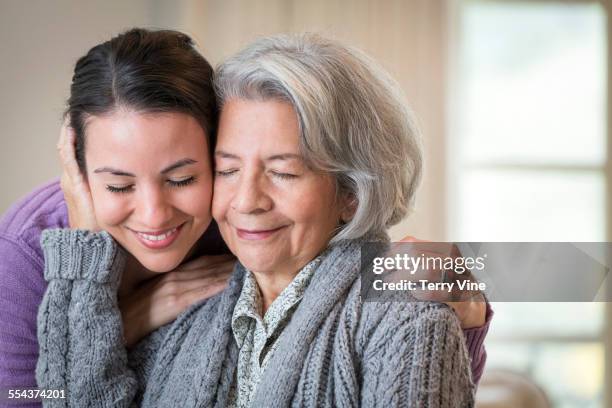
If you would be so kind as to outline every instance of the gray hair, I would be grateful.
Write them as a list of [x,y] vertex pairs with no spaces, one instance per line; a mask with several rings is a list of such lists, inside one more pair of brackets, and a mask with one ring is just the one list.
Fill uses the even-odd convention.
[[272,100],[288,101],[295,109],[300,127],[300,150],[306,161],[313,169],[331,173],[335,178],[338,193],[348,193],[354,199],[355,211],[351,220],[339,228],[332,241],[385,235],[387,229],[405,217],[412,208],[415,192],[421,179],[422,159],[419,131],[396,82],[381,68],[362,52],[314,34],[280,35],[259,39],[219,66],[216,72],[215,85],[220,107],[231,99]]

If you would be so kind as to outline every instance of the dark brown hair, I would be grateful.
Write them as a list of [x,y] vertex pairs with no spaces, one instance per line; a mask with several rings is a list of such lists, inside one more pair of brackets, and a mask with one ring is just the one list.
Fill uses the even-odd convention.
[[87,54],[77,61],[72,80],[70,96],[66,113],[70,118],[70,124],[76,134],[76,157],[80,170],[85,174],[85,129],[86,121],[89,116],[100,116],[111,113],[121,107],[143,112],[178,112],[187,114],[197,119],[207,135],[210,150],[214,150],[214,141],[218,117],[218,112],[212,80],[214,71],[211,66],[194,47],[192,39],[183,33],[167,30],[154,31],[138,28],[134,28],[90,49]]

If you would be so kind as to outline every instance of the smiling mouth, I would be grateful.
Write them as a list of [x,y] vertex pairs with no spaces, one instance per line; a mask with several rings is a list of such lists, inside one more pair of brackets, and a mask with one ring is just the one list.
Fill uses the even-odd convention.
[[153,249],[163,249],[171,245],[176,239],[179,235],[181,230],[185,223],[171,229],[155,232],[144,232],[138,231],[128,228],[138,239],[142,244],[148,248]]
[[243,239],[248,240],[254,241],[259,240],[263,240],[272,236],[279,231],[286,227],[284,226],[271,229],[259,230],[249,230],[238,228],[236,226],[236,231],[238,236]]
[[151,241],[160,241],[170,236],[175,232],[177,231],[178,227],[176,227],[164,233],[162,233],[158,235],[153,235],[140,232],[137,232],[138,235],[144,239]]

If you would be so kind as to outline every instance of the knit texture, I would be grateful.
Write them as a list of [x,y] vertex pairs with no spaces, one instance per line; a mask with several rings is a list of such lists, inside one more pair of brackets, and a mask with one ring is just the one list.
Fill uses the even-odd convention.
[[[125,256],[107,232],[93,234],[79,229],[67,234],[60,233],[69,230],[48,230],[42,233],[41,242],[44,252],[46,264],[44,276],[50,282],[40,307],[38,317],[38,334],[40,353],[36,371],[37,378],[45,378],[44,382],[39,381],[40,388],[57,389],[66,389],[69,401],[77,406],[108,406],[98,404],[103,401],[112,406],[116,403],[133,400],[137,384],[134,373],[123,369],[127,364],[127,355],[123,342],[121,316],[118,311],[117,290],[125,263]],[[58,297],[48,295],[55,292]]]
[[[253,407],[343,407],[354,406],[383,407],[472,407],[474,388],[470,373],[470,363],[462,333],[455,315],[446,305],[428,302],[396,303],[362,303],[360,298],[359,242],[343,242],[331,248],[321,262],[291,320],[280,336],[253,398]],[[37,369],[37,379],[42,388],[66,387],[70,398],[46,402],[47,406],[129,407],[225,407],[237,364],[238,350],[231,329],[231,317],[242,288],[245,270],[238,264],[227,289],[220,294],[191,308],[170,325],[164,327],[138,344],[128,359],[122,344],[120,315],[116,298],[116,282],[108,282],[106,278],[119,279],[121,273],[110,272],[103,267],[118,268],[122,262],[108,258],[95,263],[100,270],[92,271],[88,262],[50,262],[51,258],[63,256],[72,259],[71,248],[84,254],[93,242],[104,247],[97,252],[114,257],[122,256],[111,239],[90,239],[84,231],[54,230],[42,237],[48,264],[81,269],[53,274],[39,313],[40,360]]]
[[316,269],[320,265],[321,258],[317,257],[302,268],[291,282],[272,303],[262,317],[263,299],[260,290],[254,276],[250,271],[246,271],[242,290],[240,296],[235,306],[232,318],[232,329],[239,351],[236,379],[230,390],[230,407],[249,407],[252,396],[270,357],[275,351],[278,338],[291,319],[296,306],[301,300]]
[[[37,336],[37,313],[48,284],[43,277],[44,267],[44,256],[40,242],[42,231],[49,228],[68,228],[68,219],[66,205],[58,180],[54,180],[38,188],[16,203],[4,213],[0,222],[0,390],[19,389],[36,386],[35,372],[39,347]],[[216,224],[213,222],[199,242],[194,256],[209,255],[229,252],[220,237]],[[0,398],[0,407],[39,408],[41,403],[32,403],[4,401]]]
[[[38,188],[16,203],[5,213],[0,221],[0,389],[36,387],[35,371],[39,347],[37,337],[36,316],[47,286],[43,276],[44,260],[40,239],[43,230],[49,228],[67,228],[68,218],[64,198],[58,181],[54,180]],[[482,374],[486,359],[484,340],[492,314],[489,309],[487,323],[482,327],[463,331],[472,359],[472,370],[476,383]],[[225,251],[216,226],[211,226],[201,241],[198,254],[213,254]],[[41,403],[17,403],[11,404],[7,401],[0,401],[0,407],[40,408]]]

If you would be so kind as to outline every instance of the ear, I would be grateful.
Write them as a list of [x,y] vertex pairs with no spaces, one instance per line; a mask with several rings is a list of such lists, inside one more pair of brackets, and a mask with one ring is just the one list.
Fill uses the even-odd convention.
[[341,209],[340,214],[340,218],[343,223],[347,223],[351,221],[354,216],[357,209],[358,203],[357,199],[351,194],[345,194],[341,197],[340,206]]

